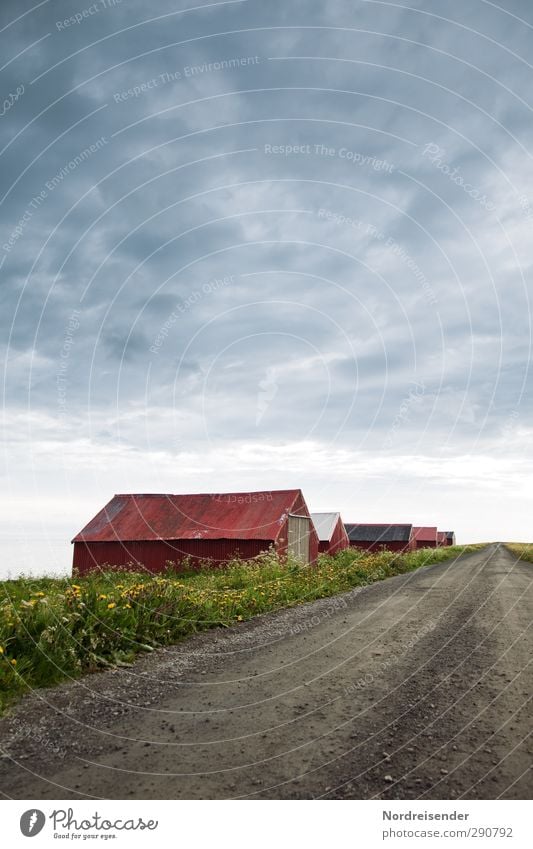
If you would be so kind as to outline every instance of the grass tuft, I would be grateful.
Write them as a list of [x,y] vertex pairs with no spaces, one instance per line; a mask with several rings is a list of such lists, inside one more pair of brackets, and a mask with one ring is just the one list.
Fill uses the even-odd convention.
[[505,547],[508,548],[511,553],[520,559],[530,562],[533,562],[533,544],[527,543],[505,543]]

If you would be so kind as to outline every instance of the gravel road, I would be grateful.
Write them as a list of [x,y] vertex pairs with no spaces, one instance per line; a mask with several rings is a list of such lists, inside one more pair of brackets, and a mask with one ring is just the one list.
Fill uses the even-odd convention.
[[339,596],[256,618],[237,627],[204,632],[178,645],[143,656],[133,666],[86,677],[81,681],[29,694],[0,724],[0,790],[6,798],[49,799],[104,798],[438,798],[531,798],[533,787],[533,742],[531,737],[533,565],[517,561],[505,548],[496,543],[478,552]]

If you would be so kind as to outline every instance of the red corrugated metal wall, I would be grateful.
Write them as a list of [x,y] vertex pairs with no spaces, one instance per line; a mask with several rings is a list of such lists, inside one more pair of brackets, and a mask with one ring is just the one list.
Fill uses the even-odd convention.
[[187,555],[191,558],[193,566],[198,565],[200,560],[209,559],[213,561],[213,565],[222,566],[237,554],[244,559],[251,559],[269,548],[271,541],[249,540],[182,540],[171,542],[160,541],[104,542],[74,543],[73,566],[82,575],[94,569],[105,565],[116,566],[126,566],[130,563],[141,565],[148,571],[156,573],[164,570],[168,560],[179,564]]
[[335,527],[330,541],[320,541],[318,549],[320,553],[325,553],[334,554],[345,549],[350,547],[350,543],[342,520],[339,518]]
[[330,543],[329,550],[330,554],[334,554],[349,547],[350,543],[346,533],[344,525],[340,517],[335,527]]
[[384,548],[387,550],[397,552],[408,551],[413,549],[413,543],[411,540],[407,542],[398,541],[374,543],[376,542],[357,542],[351,541],[349,546],[373,552],[377,551],[378,552]]
[[[239,556],[243,559],[251,559],[274,544],[273,540],[204,539],[186,540],[181,539],[173,541],[153,540],[104,542],[100,541],[74,542],[73,567],[81,574],[86,574],[93,569],[107,565],[114,566],[126,566],[131,563],[143,566],[148,572],[162,572],[169,560],[178,564],[187,556],[191,558],[193,566],[201,560],[211,560],[214,566],[222,566],[235,556]],[[275,547],[280,555],[287,554],[288,520],[284,521],[278,536]],[[290,510],[292,514],[310,517],[306,503],[300,494],[295,500]],[[316,561],[318,554],[318,538],[312,521],[309,550],[311,564]]]

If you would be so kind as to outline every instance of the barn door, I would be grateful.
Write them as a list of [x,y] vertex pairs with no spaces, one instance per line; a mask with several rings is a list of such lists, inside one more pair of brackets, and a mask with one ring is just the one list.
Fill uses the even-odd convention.
[[288,551],[303,563],[309,563],[310,522],[310,518],[297,516],[289,515],[288,522]]

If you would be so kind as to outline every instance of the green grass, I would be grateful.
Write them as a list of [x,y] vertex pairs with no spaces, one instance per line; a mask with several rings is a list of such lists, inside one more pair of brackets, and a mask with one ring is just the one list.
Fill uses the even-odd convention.
[[173,643],[197,631],[219,626],[230,626],[259,614],[337,594],[467,552],[479,549],[481,545],[421,550],[402,555],[385,552],[370,555],[350,548],[334,557],[320,555],[317,565],[303,566],[291,560],[282,563],[273,552],[266,553],[252,562],[233,561],[224,569],[207,569],[186,573],[170,570],[160,575],[111,569],[80,578],[38,578],[26,577],[0,582],[0,712],[17,697],[30,689],[47,686],[103,668],[131,662],[137,653]]
[[533,543],[505,543],[505,547],[509,549],[515,556],[521,559],[529,562],[533,562]]

